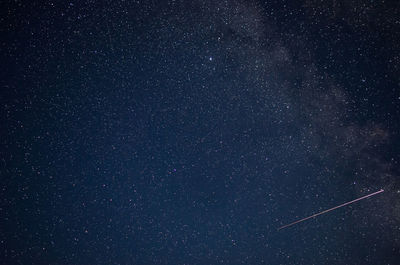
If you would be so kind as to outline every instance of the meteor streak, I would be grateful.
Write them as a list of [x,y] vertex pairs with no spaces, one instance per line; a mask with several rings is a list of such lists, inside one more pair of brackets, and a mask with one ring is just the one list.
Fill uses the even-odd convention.
[[353,203],[367,198],[383,192],[384,190],[382,189],[378,191],[370,194],[342,204],[329,209],[323,211],[310,216],[282,226],[277,229],[278,231],[280,230],[296,224],[307,220],[313,218],[331,211],[342,207]]

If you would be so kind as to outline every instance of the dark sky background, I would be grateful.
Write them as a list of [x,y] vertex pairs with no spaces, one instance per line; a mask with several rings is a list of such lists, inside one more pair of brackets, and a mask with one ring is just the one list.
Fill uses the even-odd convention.
[[[0,133],[0,264],[298,264],[400,264],[400,88],[400,1],[327,0],[281,1],[200,0],[184,1],[7,1],[1,10]],[[279,231],[278,227],[304,217],[379,190],[384,192],[346,207]]]

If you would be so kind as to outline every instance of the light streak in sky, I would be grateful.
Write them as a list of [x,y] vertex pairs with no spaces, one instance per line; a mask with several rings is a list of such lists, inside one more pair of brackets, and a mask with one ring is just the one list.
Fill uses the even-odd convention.
[[278,228],[277,230],[280,230],[291,226],[296,224],[307,220],[313,218],[331,211],[342,207],[353,203],[367,198],[383,192],[384,190],[382,189],[378,191],[370,194],[342,204],[329,209],[323,211],[310,216],[296,221],[285,225]]

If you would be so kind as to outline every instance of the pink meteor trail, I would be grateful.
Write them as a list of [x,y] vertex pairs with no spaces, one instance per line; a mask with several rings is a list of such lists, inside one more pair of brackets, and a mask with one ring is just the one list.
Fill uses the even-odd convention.
[[296,221],[280,227],[277,229],[278,231],[282,229],[286,228],[293,225],[304,221],[315,217],[326,213],[331,211],[342,207],[353,203],[367,198],[375,195],[385,191],[382,189],[378,191],[362,197],[356,199],[342,204],[329,209],[323,211],[310,216]]

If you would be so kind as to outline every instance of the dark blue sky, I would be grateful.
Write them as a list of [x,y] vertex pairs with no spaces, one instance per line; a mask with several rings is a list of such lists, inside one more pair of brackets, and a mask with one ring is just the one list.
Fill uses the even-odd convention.
[[[399,15],[400,7],[398,1],[245,1],[178,0],[174,1],[10,1],[1,12],[0,60],[1,64],[0,173],[2,181],[0,192],[0,264],[358,264],[398,264],[400,260],[400,239],[399,122],[400,108]],[[383,193],[280,231],[278,227],[323,210],[374,192],[384,188]]]

